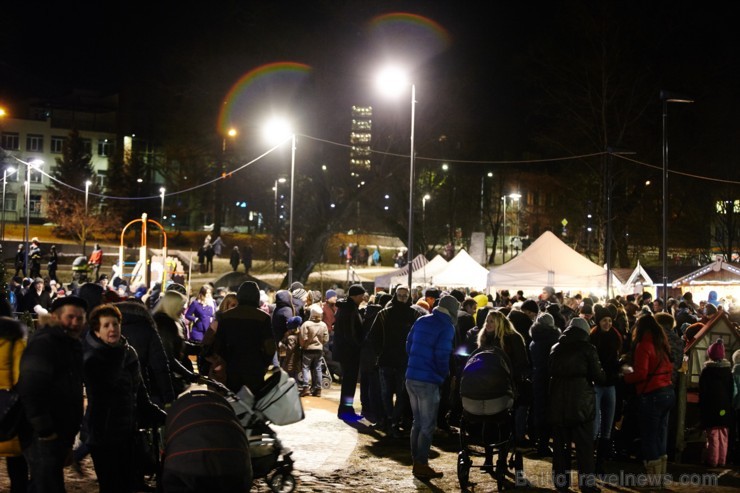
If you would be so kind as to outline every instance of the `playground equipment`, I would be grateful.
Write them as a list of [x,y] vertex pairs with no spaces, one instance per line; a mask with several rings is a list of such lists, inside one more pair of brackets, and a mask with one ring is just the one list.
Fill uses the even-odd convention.
[[[122,229],[119,248],[119,259],[117,264],[113,266],[114,274],[112,279],[119,278],[124,279],[128,277],[127,282],[129,286],[136,286],[143,283],[149,288],[152,280],[159,281],[164,285],[172,271],[167,269],[175,264],[167,261],[167,237],[165,229],[159,222],[147,218],[147,214],[143,213],[140,219],[132,220]],[[124,237],[127,229],[135,223],[141,223],[141,239],[138,260],[134,262],[125,262],[125,256]],[[162,234],[162,251],[159,263],[154,261],[154,257],[148,259],[147,246],[147,226],[149,222],[159,228]],[[126,266],[132,267],[130,273],[126,273]]]

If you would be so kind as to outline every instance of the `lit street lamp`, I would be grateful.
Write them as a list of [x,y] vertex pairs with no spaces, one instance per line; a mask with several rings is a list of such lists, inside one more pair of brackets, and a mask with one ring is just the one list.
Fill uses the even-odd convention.
[[278,183],[285,183],[286,179],[283,177],[281,177],[277,179],[276,178],[273,190],[274,190],[274,214],[273,237],[273,252],[272,267],[273,273],[275,270],[275,265],[277,254],[277,247],[278,225],[279,224],[278,217]]
[[[93,183],[89,180],[85,180],[85,215],[83,221],[87,221],[88,215],[88,202],[89,188]],[[87,224],[83,224],[84,231],[83,234],[83,250],[82,255],[86,257],[86,248],[87,228]]]
[[295,162],[296,140],[295,133],[290,130],[286,122],[278,120],[273,120],[265,128],[265,134],[269,139],[282,141],[287,139],[289,133],[291,141],[291,158],[290,183],[289,229],[288,250],[288,268],[287,270],[288,286],[292,285],[293,273],[293,217],[294,195]]
[[25,254],[24,259],[27,272],[30,272],[30,267],[28,262],[29,250],[29,240],[30,218],[30,200],[31,168],[34,167],[43,165],[43,160],[35,159],[25,163],[27,168],[26,195],[26,213],[25,244]]
[[0,240],[4,241],[5,219],[5,214],[6,204],[5,200],[6,194],[6,186],[8,175],[12,175],[12,174],[17,172],[17,168],[9,167],[3,170],[3,180],[2,203],[2,222],[0,228]]
[[160,193],[161,202],[160,215],[160,220],[162,224],[164,228],[164,206],[165,194],[166,190],[165,187],[160,187],[159,191]]
[[668,103],[693,103],[694,100],[671,92],[660,90],[660,97],[662,104],[662,138],[663,142],[662,183],[662,254],[663,300],[667,301],[668,286],[667,269],[667,229],[668,169],[668,147],[667,134],[668,116],[667,112],[668,108]]
[[[506,231],[507,201],[507,197],[514,201],[518,201],[522,196],[518,193],[512,193],[507,196],[502,197],[503,203],[503,219],[502,250],[502,263],[505,263],[506,243]],[[518,229],[518,223],[517,226]]]
[[[411,117],[409,171],[410,176],[409,187],[408,235],[407,254],[408,276],[408,288],[412,290],[412,278],[413,240],[413,210],[414,178],[414,158],[415,108],[416,101],[415,96],[415,84],[410,84],[411,90]],[[391,91],[397,93],[406,88],[409,84],[405,76],[398,68],[390,67],[383,71],[378,78],[379,85],[387,91]]]

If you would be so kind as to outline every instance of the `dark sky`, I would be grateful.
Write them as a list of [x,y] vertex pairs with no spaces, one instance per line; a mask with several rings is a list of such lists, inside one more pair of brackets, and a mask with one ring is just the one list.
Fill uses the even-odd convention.
[[[367,101],[375,105],[384,104],[368,94],[372,66],[391,55],[413,63],[420,119],[433,116],[433,105],[466,128],[489,122],[510,138],[526,130],[543,94],[531,80],[554,52],[577,59],[599,47],[587,46],[589,31],[613,31],[637,86],[649,71],[650,86],[640,88],[657,94],[660,88],[684,91],[705,102],[697,114],[709,120],[712,114],[726,141],[737,137],[735,92],[740,80],[740,45],[732,14],[725,2],[671,1],[503,1],[489,2],[375,1],[233,1],[219,2],[151,2],[142,7],[130,2],[53,2],[39,7],[38,2],[17,2],[3,8],[3,27],[0,31],[0,105],[26,95],[54,95],[73,87],[117,91],[129,84],[181,88],[184,97],[200,94],[203,104],[216,105],[239,76],[266,63],[291,60],[313,66],[313,91],[323,94],[319,105],[337,105],[337,110],[323,108],[325,112],[346,111],[347,103]],[[439,50],[432,28],[408,25],[399,42],[387,42],[397,31],[368,28],[374,16],[401,11],[421,15],[446,28],[450,44]],[[583,19],[599,18],[596,25]],[[419,44],[408,40],[418,35]],[[553,65],[563,59],[551,58]]]

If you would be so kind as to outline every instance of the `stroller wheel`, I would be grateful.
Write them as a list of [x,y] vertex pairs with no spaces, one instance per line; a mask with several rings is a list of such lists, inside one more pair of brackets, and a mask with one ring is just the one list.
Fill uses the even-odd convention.
[[323,376],[322,379],[321,388],[324,389],[330,389],[331,387],[332,380],[331,377],[327,376]]
[[296,486],[296,481],[294,476],[288,472],[276,471],[270,478],[268,483],[271,491],[277,493],[290,493],[294,491]]
[[466,489],[469,484],[469,475],[472,462],[468,455],[465,451],[461,451],[458,453],[457,470],[458,479],[461,489]]

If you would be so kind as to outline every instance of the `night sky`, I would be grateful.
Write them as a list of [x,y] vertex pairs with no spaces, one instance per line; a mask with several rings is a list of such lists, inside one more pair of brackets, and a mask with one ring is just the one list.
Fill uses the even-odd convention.
[[[284,60],[311,66],[311,80],[298,92],[288,94],[265,91],[257,96],[260,108],[291,107],[305,133],[344,141],[350,104],[373,104],[377,115],[393,112],[396,118],[409,108],[383,100],[370,87],[375,67],[388,57],[405,61],[417,88],[419,143],[445,132],[464,134],[479,154],[468,158],[493,160],[515,158],[531,150],[536,134],[555,126],[561,111],[547,99],[549,73],[574,61],[584,60],[600,49],[597,38],[609,37],[611,53],[619,53],[614,73],[641,94],[654,95],[654,102],[642,112],[651,133],[660,126],[660,88],[688,93],[698,101],[689,111],[683,108],[685,131],[697,140],[689,145],[698,153],[721,146],[724,156],[734,152],[739,130],[736,88],[740,87],[740,43],[726,2],[655,1],[505,2],[232,1],[228,2],[153,2],[142,8],[128,2],[57,2],[39,7],[36,2],[17,2],[3,9],[3,28],[0,32],[0,105],[28,95],[53,96],[73,88],[128,93],[136,106],[147,106],[146,96],[167,93],[215,125],[219,106],[240,77],[263,65]],[[373,26],[372,19],[391,13],[411,13],[428,22],[387,23]],[[329,135],[333,126],[325,124],[334,116],[343,121],[335,126],[344,135]],[[575,69],[569,81],[581,91],[583,80]],[[246,120],[254,117],[248,105],[234,116]],[[552,148],[538,152],[566,153]],[[654,163],[657,155],[642,156]],[[274,78],[276,88],[285,81]]]

